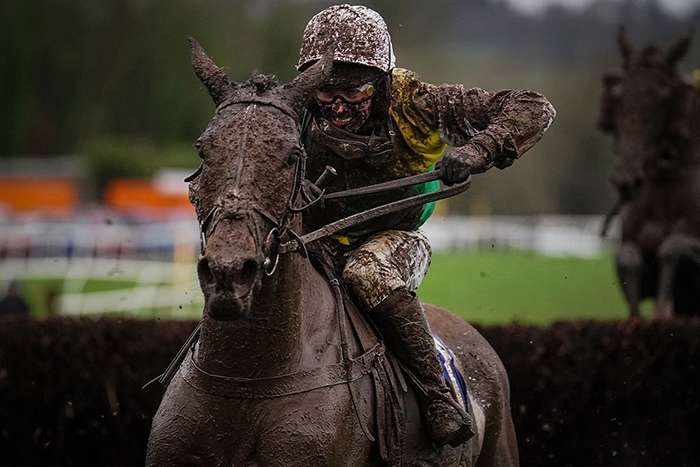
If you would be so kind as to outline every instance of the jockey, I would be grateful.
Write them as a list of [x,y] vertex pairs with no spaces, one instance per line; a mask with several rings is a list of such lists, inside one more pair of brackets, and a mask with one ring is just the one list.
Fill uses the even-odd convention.
[[[304,116],[302,138],[308,157],[308,178],[315,180],[328,165],[334,167],[339,175],[326,184],[329,192],[354,188],[427,172],[440,160],[440,178],[447,184],[461,183],[473,172],[481,172],[495,166],[501,169],[508,167],[539,140],[554,118],[555,110],[543,96],[531,91],[502,91],[494,93],[461,85],[434,85],[422,82],[409,70],[396,67],[390,36],[383,18],[376,12],[363,6],[337,5],[326,8],[311,19],[305,29],[297,69],[302,72],[328,52],[333,52],[334,65],[330,78],[316,93]],[[427,204],[361,224],[333,238],[331,247],[344,280],[361,306],[368,310],[389,346],[418,381],[421,404],[429,436],[439,445],[459,445],[472,436],[470,416],[455,402],[445,381],[433,339],[422,306],[414,293],[430,266],[431,248],[426,238],[418,229],[432,213],[434,205]],[[328,201],[307,211],[304,216],[305,230],[310,230],[368,208],[414,194],[440,189],[436,181],[419,186],[396,190],[389,195],[375,195]]]

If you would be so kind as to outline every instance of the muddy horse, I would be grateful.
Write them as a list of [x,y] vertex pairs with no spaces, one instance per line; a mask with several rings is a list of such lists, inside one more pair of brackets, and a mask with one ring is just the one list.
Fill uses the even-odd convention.
[[423,431],[414,388],[372,328],[343,293],[342,286],[320,259],[315,267],[299,237],[305,153],[299,142],[299,117],[314,89],[327,77],[333,62],[325,58],[287,84],[279,85],[272,78],[258,75],[243,83],[232,82],[195,41],[191,41],[193,69],[216,104],[216,113],[195,144],[201,158],[201,167],[190,178],[190,195],[203,231],[203,250],[197,268],[205,303],[198,341],[190,347],[168,387],[152,424],[146,464],[152,466],[377,466],[381,465],[518,466],[518,451],[511,417],[507,374],[495,351],[473,327],[436,306],[425,305],[432,329],[453,349],[467,385],[476,434],[465,446],[433,449]]
[[623,61],[623,70],[607,73],[604,77],[604,89],[599,124],[602,130],[613,134],[616,160],[611,180],[618,192],[622,231],[616,255],[618,277],[629,305],[630,317],[639,317],[639,302],[646,297],[656,298],[655,318],[667,318],[677,314],[700,314],[700,91],[684,79],[678,70],[678,63],[687,52],[691,42],[690,34],[682,36],[667,48],[651,46],[635,51],[623,28],[619,28],[618,43]]

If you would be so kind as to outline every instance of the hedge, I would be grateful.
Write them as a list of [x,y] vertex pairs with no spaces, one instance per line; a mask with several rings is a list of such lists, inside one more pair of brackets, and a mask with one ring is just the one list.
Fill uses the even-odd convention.
[[[547,327],[516,326],[479,328],[502,357],[510,376],[513,413],[520,444],[522,466],[700,466],[700,320],[662,322],[644,321],[616,322],[566,322]],[[195,325],[191,322],[168,322],[114,319],[53,319],[41,321],[4,319],[0,325],[0,466],[143,466],[150,422],[163,392],[157,387],[141,390],[142,385],[161,371]]]

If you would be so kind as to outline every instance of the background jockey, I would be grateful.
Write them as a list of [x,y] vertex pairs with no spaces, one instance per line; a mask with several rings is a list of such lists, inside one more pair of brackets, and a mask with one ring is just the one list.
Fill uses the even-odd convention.
[[[426,172],[440,160],[441,179],[447,184],[462,182],[473,172],[482,172],[494,166],[502,169],[509,166],[539,140],[554,118],[555,110],[543,96],[531,91],[502,91],[494,93],[461,85],[433,85],[422,82],[410,71],[396,67],[391,41],[385,22],[377,12],[362,6],[337,5],[325,9],[312,18],[305,29],[297,69],[303,71],[329,51],[333,51],[334,65],[332,74],[326,85],[318,91],[305,116],[303,139],[309,158],[309,179],[315,180],[329,164],[339,173],[327,186],[329,191],[348,189]],[[330,246],[342,275],[358,302],[368,310],[391,348],[420,382],[421,402],[428,433],[437,444],[459,445],[472,435],[469,416],[455,403],[445,382],[429,327],[415,291],[429,268],[431,252],[428,240],[417,230],[431,214],[434,205],[429,204],[362,224],[335,238]],[[423,191],[439,189],[439,183],[433,182],[384,195],[332,200],[305,213],[305,228],[312,229],[367,208]]]

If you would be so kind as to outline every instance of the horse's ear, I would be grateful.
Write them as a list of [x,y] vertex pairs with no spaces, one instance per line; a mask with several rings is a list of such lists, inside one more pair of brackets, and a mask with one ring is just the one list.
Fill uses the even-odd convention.
[[194,72],[198,78],[207,89],[214,102],[217,106],[223,102],[234,90],[234,86],[230,79],[222,69],[216,65],[212,59],[208,56],[203,48],[195,39],[190,37],[188,40],[191,48],[191,61]]
[[630,42],[625,29],[623,25],[619,25],[618,29],[617,38],[618,44],[623,61],[623,65],[625,69],[628,67],[631,57],[633,53],[633,48]]
[[332,54],[326,53],[322,58],[309,68],[304,71],[288,83],[284,85],[283,99],[299,114],[303,113],[314,91],[329,78],[333,65]]
[[666,52],[666,62],[672,67],[676,65],[687,53],[690,47],[692,39],[692,29],[688,33],[674,41],[668,48]]

